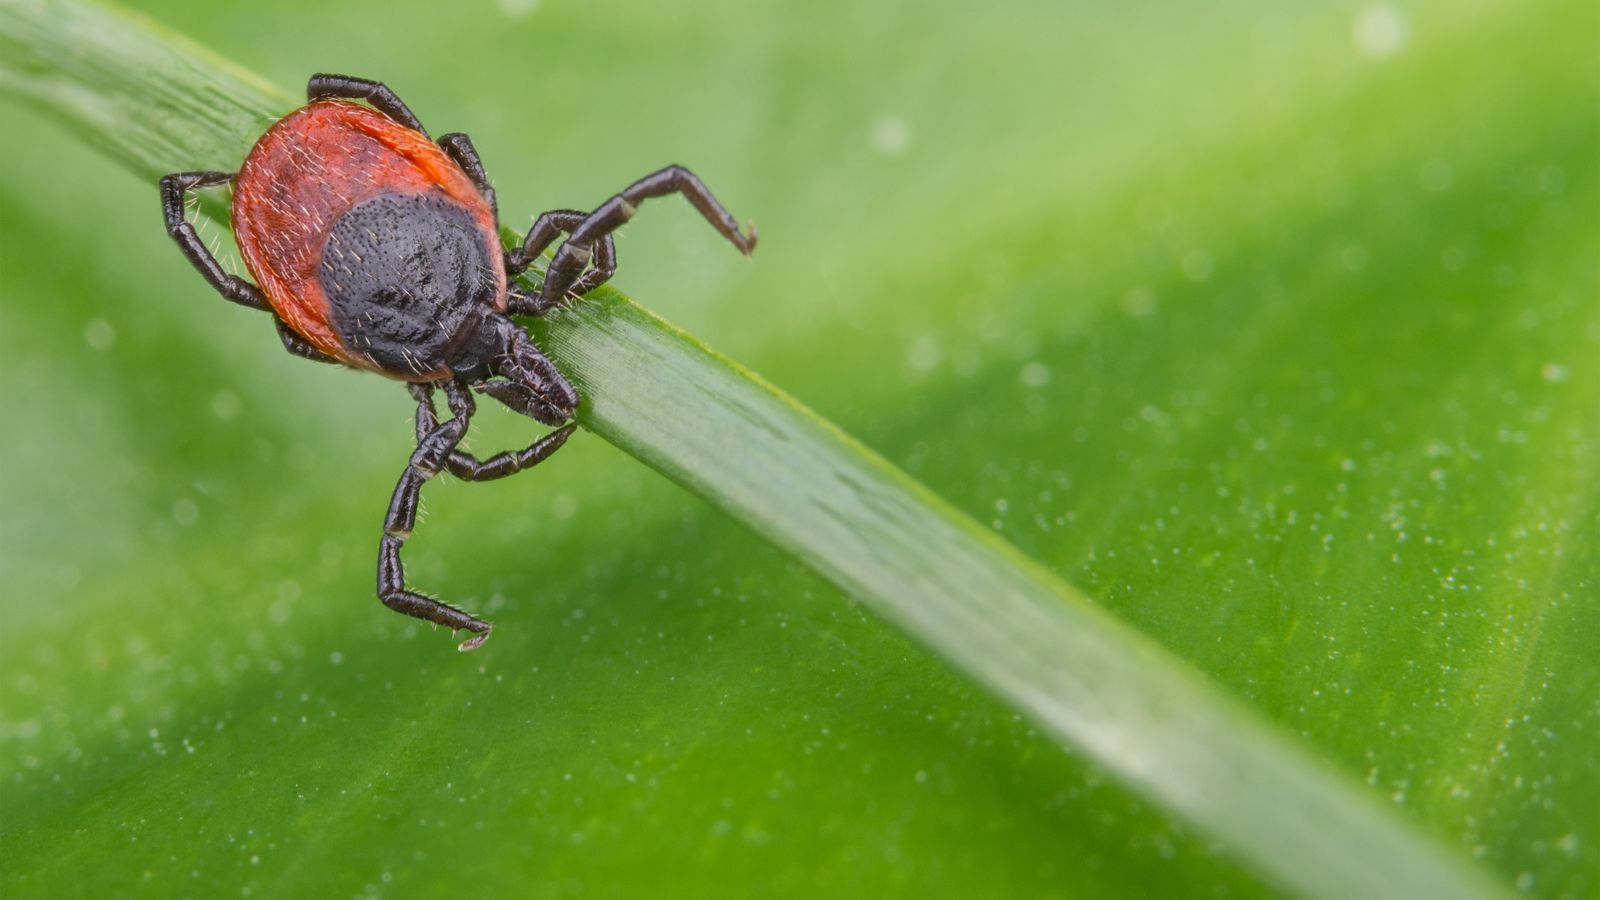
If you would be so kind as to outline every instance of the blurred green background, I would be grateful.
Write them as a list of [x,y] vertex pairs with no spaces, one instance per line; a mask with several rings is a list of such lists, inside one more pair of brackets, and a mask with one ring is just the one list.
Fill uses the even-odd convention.
[[[594,205],[634,177],[672,161],[693,167],[764,239],[752,263],[731,252],[681,203],[651,205],[622,238],[619,287],[794,393],[1257,708],[1411,821],[1530,896],[1600,897],[1600,227],[1600,11],[1591,3],[1258,4],[573,2],[566,0],[221,4],[142,3],[148,14],[294,91],[317,69],[386,79],[435,132],[470,131],[516,227],[544,208]],[[1272,891],[1218,847],[1060,748],[832,588],[619,452],[583,435],[539,471],[491,486],[436,481],[408,558],[414,582],[496,619],[495,638],[476,655],[380,607],[370,594],[383,506],[408,450],[410,403],[392,383],[287,357],[266,320],[216,298],[168,242],[154,192],[11,98],[0,104],[0,352],[9,389],[0,445],[0,864],[6,896],[1034,896],[1259,896]],[[527,421],[491,412],[477,422],[477,450],[527,443]]]

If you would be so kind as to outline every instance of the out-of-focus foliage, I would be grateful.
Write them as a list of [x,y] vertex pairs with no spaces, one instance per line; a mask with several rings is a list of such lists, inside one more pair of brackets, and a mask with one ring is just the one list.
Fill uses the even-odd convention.
[[[151,14],[284,85],[325,69],[388,79],[435,131],[470,130],[495,179],[505,214],[595,203],[631,177],[670,160],[693,166],[764,233],[756,264],[741,265],[682,207],[651,207],[623,240],[620,285],[782,384],[1312,745],[1429,831],[1532,895],[1595,895],[1600,518],[1600,143],[1592,8],[1588,4],[1228,5],[595,4],[497,4],[146,4]],[[411,556],[415,578],[497,618],[495,639],[470,657],[369,599],[381,506],[406,453],[408,403],[393,385],[287,358],[264,321],[211,296],[161,233],[154,194],[17,104],[1,105],[0,353],[11,390],[0,442],[0,780],[6,894],[414,895],[449,888],[490,896],[687,892],[1002,895],[1257,895],[1266,889],[1213,847],[1052,744],[833,590],[597,440],[578,441],[545,468],[494,487],[436,483]],[[527,441],[527,423],[486,413],[478,449]]]

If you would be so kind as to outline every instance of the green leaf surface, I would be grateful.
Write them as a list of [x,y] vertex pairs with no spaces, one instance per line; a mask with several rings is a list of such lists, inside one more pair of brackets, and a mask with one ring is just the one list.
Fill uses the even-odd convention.
[[[14,107],[3,115],[31,140],[6,152],[1,343],[18,395],[4,443],[4,871],[7,894],[426,894],[464,883],[485,896],[649,893],[1254,894],[1266,888],[1234,860],[1323,895],[1477,891],[1471,855],[1523,890],[1553,896],[1595,893],[1596,679],[1597,170],[1591,9],[1557,2],[1541,16],[1473,6],[1347,8],[1272,20],[1225,7],[1205,21],[1014,5],[989,22],[963,11],[702,8],[679,17],[503,6],[505,46],[423,8],[376,57],[339,38],[372,17],[358,9],[259,11],[192,24],[177,6],[162,14],[288,83],[319,67],[387,77],[437,130],[472,129],[508,207],[592,204],[627,177],[680,153],[768,237],[756,266],[742,267],[679,210],[650,208],[674,246],[623,246],[625,272],[666,273],[642,290],[845,424],[1057,574],[1046,573],[799,408],[611,292],[553,321],[541,336],[586,389],[585,425],[700,494],[918,635],[1031,716],[1023,720],[781,555],[592,440],[497,488],[437,484],[412,556],[416,577],[501,623],[486,653],[468,657],[370,602],[369,544],[406,440],[403,399],[391,386],[284,358],[257,319],[206,296],[156,226],[152,172],[233,164],[287,99],[202,53],[75,4],[5,6],[4,81],[146,176],[134,183]],[[529,83],[526,71],[454,65],[486,50],[540,58],[539,116],[515,117],[481,85]],[[1342,774],[1330,778],[1158,648],[1175,651],[1313,746]],[[478,438],[480,450],[528,439],[523,423],[501,421]],[[1058,576],[1083,585],[1141,638],[1067,592]],[[1514,80],[1483,53],[1505,45],[1521,53]],[[583,51],[606,42],[620,61],[596,71]],[[1417,832],[1457,845],[1459,859],[1432,854]],[[1050,37],[1092,50],[1064,64]],[[1053,112],[1018,120],[991,100]]]

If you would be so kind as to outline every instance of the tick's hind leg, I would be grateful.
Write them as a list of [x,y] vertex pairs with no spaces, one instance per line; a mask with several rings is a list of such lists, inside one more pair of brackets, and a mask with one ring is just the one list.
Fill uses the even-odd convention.
[[185,197],[189,190],[229,183],[235,177],[230,173],[214,171],[199,171],[168,174],[160,180],[160,187],[166,229],[192,264],[224,298],[251,308],[265,310],[269,308],[267,298],[257,287],[239,276],[228,274],[206,246],[185,214]]
[[282,342],[286,350],[293,355],[313,361],[337,365],[344,365],[341,361],[320,351],[302,336],[295,332],[281,319],[276,319],[276,327]]
[[327,99],[352,99],[365,100],[378,110],[401,125],[426,135],[427,131],[405,103],[385,84],[367,79],[342,75],[319,73],[309,79],[307,87],[307,101]]
[[557,252],[548,268],[541,294],[530,304],[532,314],[541,314],[559,305],[579,284],[579,277],[590,261],[596,243],[619,228],[631,218],[644,200],[674,193],[681,193],[720,234],[746,255],[752,254],[757,242],[757,235],[752,225],[748,234],[741,233],[738,223],[693,172],[675,164],[640,179],[590,213],[570,234]]
[[490,624],[447,604],[406,589],[400,550],[414,529],[423,484],[441,471],[452,452],[465,435],[473,409],[470,393],[452,392],[451,403],[454,418],[431,429],[420,441],[394,491],[386,518],[378,562],[377,593],[382,602],[392,610],[457,630],[467,629],[474,634],[458,646],[463,651],[475,649],[488,639],[491,629]]
[[[483,460],[458,449],[451,450],[444,466],[455,476],[466,481],[488,481],[509,476],[538,464],[562,447],[576,428],[575,424],[569,423],[521,450],[502,452]],[[418,443],[439,426],[432,398],[433,386],[426,384],[411,384],[410,391],[417,400],[416,431]],[[460,390],[459,386],[453,384],[449,391]]]

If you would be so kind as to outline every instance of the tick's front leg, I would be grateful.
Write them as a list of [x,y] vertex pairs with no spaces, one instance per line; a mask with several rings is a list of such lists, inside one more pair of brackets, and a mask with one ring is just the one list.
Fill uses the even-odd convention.
[[567,240],[559,247],[548,268],[540,295],[525,304],[526,312],[537,315],[559,306],[580,284],[591,290],[593,286],[579,280],[595,254],[596,243],[608,238],[631,218],[644,200],[675,193],[683,195],[721,235],[748,257],[757,245],[757,235],[753,225],[741,233],[737,220],[726,210],[697,176],[681,166],[673,165],[640,179],[601,205],[570,230]]

